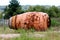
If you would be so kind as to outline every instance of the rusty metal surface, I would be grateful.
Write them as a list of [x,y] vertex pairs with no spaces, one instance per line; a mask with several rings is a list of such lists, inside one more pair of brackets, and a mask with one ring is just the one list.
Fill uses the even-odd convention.
[[12,17],[12,20],[11,18],[9,19],[11,22],[10,21],[11,25],[10,26],[15,29],[24,28],[22,29],[27,29],[34,28],[34,29],[39,31],[40,30],[46,30],[48,27],[50,23],[48,22],[50,21],[49,17],[47,13],[39,12],[25,12],[27,13],[20,14]]

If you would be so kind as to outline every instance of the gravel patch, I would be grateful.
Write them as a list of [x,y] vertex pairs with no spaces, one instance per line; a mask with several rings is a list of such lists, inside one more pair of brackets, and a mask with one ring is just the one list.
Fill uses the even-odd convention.
[[43,34],[35,34],[32,36],[37,37],[45,37],[45,35]]
[[46,35],[46,34],[34,33],[29,33],[29,35],[27,36],[32,37],[45,37]]
[[10,38],[19,37],[21,35],[19,34],[0,34],[0,38]]
[[[41,32],[36,32],[34,33],[33,33],[25,34],[30,37],[45,37],[47,33],[47,32],[40,33]],[[0,38],[3,38],[1,39],[5,38],[6,39],[13,38],[21,36],[21,34],[0,34]],[[60,31],[54,31],[52,32],[48,32],[49,33],[60,33]]]

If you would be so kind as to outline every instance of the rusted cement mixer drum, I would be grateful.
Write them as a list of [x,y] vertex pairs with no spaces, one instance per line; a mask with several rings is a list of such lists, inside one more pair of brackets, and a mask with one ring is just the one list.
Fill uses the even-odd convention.
[[50,25],[50,20],[51,22],[50,18],[47,13],[39,12],[27,12],[25,13],[13,16],[10,18],[8,24],[9,22],[9,27],[13,29],[21,29],[19,28],[25,29],[29,29],[34,28],[34,29],[39,31],[40,30],[47,30],[47,29]]

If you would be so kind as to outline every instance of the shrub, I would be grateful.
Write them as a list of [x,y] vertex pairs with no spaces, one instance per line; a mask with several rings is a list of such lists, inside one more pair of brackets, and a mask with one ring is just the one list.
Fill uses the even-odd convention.
[[60,24],[58,21],[52,18],[51,21],[51,26],[59,26]]

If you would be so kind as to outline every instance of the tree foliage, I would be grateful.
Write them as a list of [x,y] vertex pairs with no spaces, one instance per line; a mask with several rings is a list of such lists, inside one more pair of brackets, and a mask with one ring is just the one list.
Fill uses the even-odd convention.
[[30,6],[28,9],[28,11],[33,11],[31,12],[35,11],[40,12],[44,12],[48,13],[50,17],[60,17],[60,9],[59,8],[55,6],[51,6],[48,8],[44,6],[37,5],[35,6]]
[[6,7],[4,11],[5,15],[5,18],[9,18],[14,15],[26,12],[35,12],[33,11],[39,12],[43,12],[48,13],[50,17],[60,17],[60,8],[59,8],[56,6],[49,6],[51,7],[37,5],[32,6],[32,5],[28,7],[28,9],[27,10],[23,10],[21,5],[18,4],[20,3],[16,0],[11,0],[9,5],[7,6]]
[[11,0],[9,5],[7,7],[6,5],[5,11],[4,9],[5,14],[4,18],[9,18],[14,15],[19,14],[22,12],[21,5],[18,4],[20,3],[16,0]]

